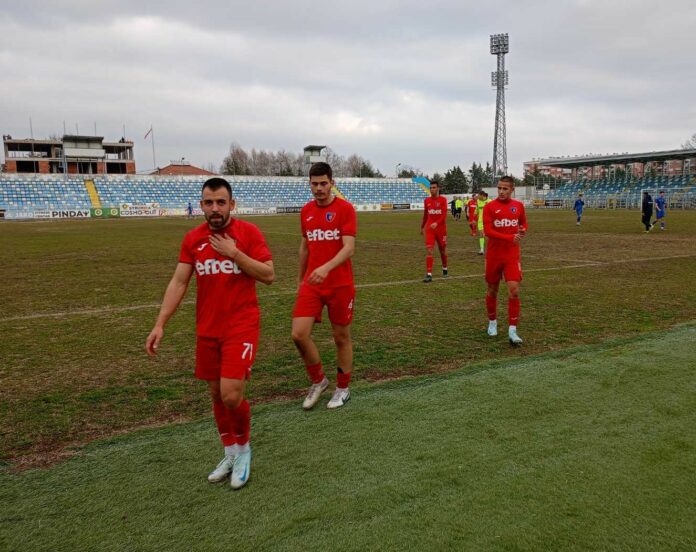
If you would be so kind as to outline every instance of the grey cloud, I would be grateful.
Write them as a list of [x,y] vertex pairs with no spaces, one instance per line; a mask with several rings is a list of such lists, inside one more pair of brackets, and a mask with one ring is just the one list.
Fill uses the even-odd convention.
[[591,0],[548,2],[258,2],[136,2],[125,0],[117,3],[62,1],[60,7],[36,0],[8,5],[0,19],[0,72],[3,76],[2,132],[28,134],[28,117],[33,116],[35,136],[62,131],[62,121],[91,130],[96,119],[100,132],[113,139],[120,136],[122,123],[136,143],[137,162],[142,169],[152,166],[150,146],[141,139],[151,123],[155,125],[159,164],[184,156],[194,163],[220,162],[232,139],[247,147],[300,150],[306,143],[320,141],[345,154],[356,152],[372,160],[386,174],[399,162],[432,172],[491,158],[495,94],[489,83],[496,59],[488,53],[488,34],[509,31],[512,49],[507,59],[511,82],[507,92],[508,150],[511,171],[520,174],[522,161],[534,156],[676,147],[696,130],[696,118],[692,98],[696,83],[692,61],[696,9],[692,2],[666,0],[657,10],[653,2],[602,2]]

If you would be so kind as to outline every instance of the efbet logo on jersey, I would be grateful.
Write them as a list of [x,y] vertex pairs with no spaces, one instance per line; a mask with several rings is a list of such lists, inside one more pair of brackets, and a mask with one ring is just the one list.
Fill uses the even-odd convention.
[[428,209],[428,214],[431,215],[440,215],[442,214],[442,210],[440,209],[434,209],[430,208],[432,209]]
[[519,225],[519,221],[516,219],[509,219],[505,218],[503,219],[498,219],[494,220],[494,226],[499,228],[506,227],[515,227]]
[[340,236],[340,229],[328,230],[314,229],[316,230],[306,230],[306,236],[308,241],[324,241],[337,240],[341,239]]
[[196,261],[195,268],[199,276],[221,274],[241,274],[242,272],[234,261],[227,259],[229,260],[206,259],[204,262]]
[[335,219],[336,215],[336,213],[334,212],[326,212],[325,217],[325,218],[327,222],[331,222]]

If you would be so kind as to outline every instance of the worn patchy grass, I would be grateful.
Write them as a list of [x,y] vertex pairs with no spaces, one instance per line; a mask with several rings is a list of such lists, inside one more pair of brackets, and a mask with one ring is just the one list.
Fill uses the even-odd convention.
[[[175,263],[182,235],[197,222],[179,219],[0,223],[0,273],[5,299],[0,326],[0,458],[18,467],[43,463],[93,439],[138,428],[208,415],[208,400],[202,386],[192,378],[194,331],[192,293],[168,327],[160,357],[155,362],[145,357],[142,346]],[[582,227],[575,227],[573,213],[558,211],[531,211],[531,231],[524,244],[521,336],[526,340],[522,349],[510,349],[504,338],[491,340],[485,336],[483,262],[464,224],[449,223],[450,279],[423,286],[424,258],[417,214],[361,214],[355,265],[358,294],[354,329],[356,383],[445,371],[490,359],[509,359],[663,329],[696,318],[696,287],[691,284],[696,268],[696,212],[669,213],[667,232],[642,234],[638,212],[588,211]],[[306,385],[304,371],[289,337],[290,315],[294,297],[299,239],[297,216],[254,217],[254,221],[266,234],[274,255],[278,278],[272,287],[258,287],[263,313],[262,341],[249,394],[255,402],[299,397]],[[332,366],[334,355],[327,323],[315,330],[325,365]],[[505,321],[506,303],[501,300],[500,319]]]

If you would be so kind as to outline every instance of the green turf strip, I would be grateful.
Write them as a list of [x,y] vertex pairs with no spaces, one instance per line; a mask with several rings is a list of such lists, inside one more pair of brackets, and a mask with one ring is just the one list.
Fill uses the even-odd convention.
[[211,420],[145,431],[91,445],[78,457],[49,469],[29,471],[18,475],[0,471],[0,550],[103,550],[461,550],[684,550],[696,548],[696,327],[692,324],[661,333],[540,356],[489,362],[445,375],[356,387],[352,401],[340,411],[316,410],[306,414],[295,401],[254,408],[253,425],[254,462],[251,483],[240,492],[205,482],[205,476],[221,457]]

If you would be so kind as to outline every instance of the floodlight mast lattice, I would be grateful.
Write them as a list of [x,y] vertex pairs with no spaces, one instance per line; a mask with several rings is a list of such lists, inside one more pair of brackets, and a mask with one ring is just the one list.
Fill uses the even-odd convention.
[[509,42],[508,33],[490,35],[490,53],[497,56],[497,71],[491,73],[491,85],[497,89],[495,127],[494,141],[493,162],[492,168],[493,180],[492,185],[496,187],[497,179],[501,174],[507,174],[506,124],[505,119],[505,87],[509,82],[508,72],[505,69],[505,63],[504,58],[505,54],[509,52]]

